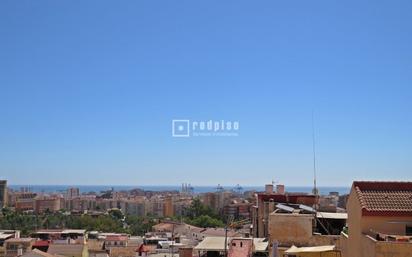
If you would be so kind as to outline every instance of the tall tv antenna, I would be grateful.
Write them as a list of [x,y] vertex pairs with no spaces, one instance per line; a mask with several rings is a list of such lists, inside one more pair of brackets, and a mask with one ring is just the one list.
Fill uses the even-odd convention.
[[314,178],[313,183],[314,188],[313,189],[313,195],[314,193],[316,197],[318,194],[317,183],[316,179],[317,175],[316,164],[316,155],[315,138],[315,133],[314,116],[314,112],[312,109],[312,136],[313,160],[313,174]]
[[315,135],[314,115],[314,111],[312,109],[312,134],[313,154],[313,171],[314,179],[313,183],[314,183],[313,193],[315,196],[315,210],[314,214],[315,222],[314,226],[316,227],[316,223],[319,223],[329,236],[331,234],[328,229],[322,222],[318,217],[318,208],[319,192],[317,187],[317,183],[316,178],[317,178],[316,161]]

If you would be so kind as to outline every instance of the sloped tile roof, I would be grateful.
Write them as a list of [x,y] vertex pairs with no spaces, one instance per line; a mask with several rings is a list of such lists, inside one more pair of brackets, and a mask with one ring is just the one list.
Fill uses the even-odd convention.
[[353,186],[359,200],[362,210],[362,215],[367,216],[412,216],[412,182],[391,182],[369,181],[354,181]]

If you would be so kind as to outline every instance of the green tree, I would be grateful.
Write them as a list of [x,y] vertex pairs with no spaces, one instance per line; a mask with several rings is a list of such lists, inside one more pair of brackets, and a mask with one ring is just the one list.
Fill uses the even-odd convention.
[[213,218],[207,215],[202,215],[187,221],[189,224],[200,227],[205,227],[203,228],[210,227],[224,227],[224,225],[223,221],[219,220],[220,219]]
[[199,197],[192,200],[192,202],[185,212],[183,216],[184,221],[189,224],[196,226],[203,227],[224,227],[224,223],[217,213],[217,212],[202,203]]
[[126,217],[126,223],[128,224],[130,233],[133,235],[143,235],[147,232],[151,231],[153,225],[157,224],[156,223],[155,219],[151,217],[143,217],[134,215],[130,215]]
[[121,210],[117,209],[112,209],[108,211],[109,215],[115,219],[120,220],[124,218],[124,216]]
[[211,208],[207,206],[202,203],[199,197],[196,197],[192,202],[188,209],[187,208],[185,215],[183,216],[193,219],[200,216],[205,215],[218,219],[219,217],[217,213]]
[[47,213],[39,215],[13,212],[8,212],[7,214],[0,217],[0,228],[5,229],[21,230],[23,236],[26,236],[38,229],[47,228],[51,229],[62,228],[85,229],[90,231],[95,230],[106,232],[120,232],[122,233],[129,232],[124,226],[123,220],[116,214],[110,215],[102,215],[96,218],[94,218],[88,215],[75,216],[71,215],[64,215],[61,213]]

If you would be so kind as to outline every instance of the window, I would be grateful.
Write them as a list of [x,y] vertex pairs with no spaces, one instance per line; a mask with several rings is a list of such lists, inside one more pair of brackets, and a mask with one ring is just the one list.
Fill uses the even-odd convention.
[[243,242],[240,242],[240,247],[243,247]]
[[18,248],[18,246],[14,244],[8,244],[7,249],[10,250],[17,250]]
[[412,226],[410,225],[406,225],[406,229],[405,234],[408,236],[412,236]]

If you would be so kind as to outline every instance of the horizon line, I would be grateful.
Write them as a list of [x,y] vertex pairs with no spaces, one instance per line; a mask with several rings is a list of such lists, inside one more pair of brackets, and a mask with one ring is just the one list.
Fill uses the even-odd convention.
[[[137,186],[135,187],[144,186],[167,187],[180,187],[183,185],[175,184],[142,184],[138,185],[128,184],[20,184],[16,183],[18,184],[8,184],[8,186],[109,186],[116,187],[114,186],[132,187]],[[190,186],[195,187],[215,187],[219,186],[224,187],[236,187],[237,185],[238,184],[233,185],[196,185],[190,184]],[[313,188],[313,186],[307,185],[294,185],[276,184],[279,185],[283,185],[286,187],[284,188],[291,187],[302,187]],[[243,185],[239,184],[242,187],[260,187],[264,188],[266,186],[264,185]],[[321,185],[317,187],[350,187],[351,185],[349,186],[327,185]]]

